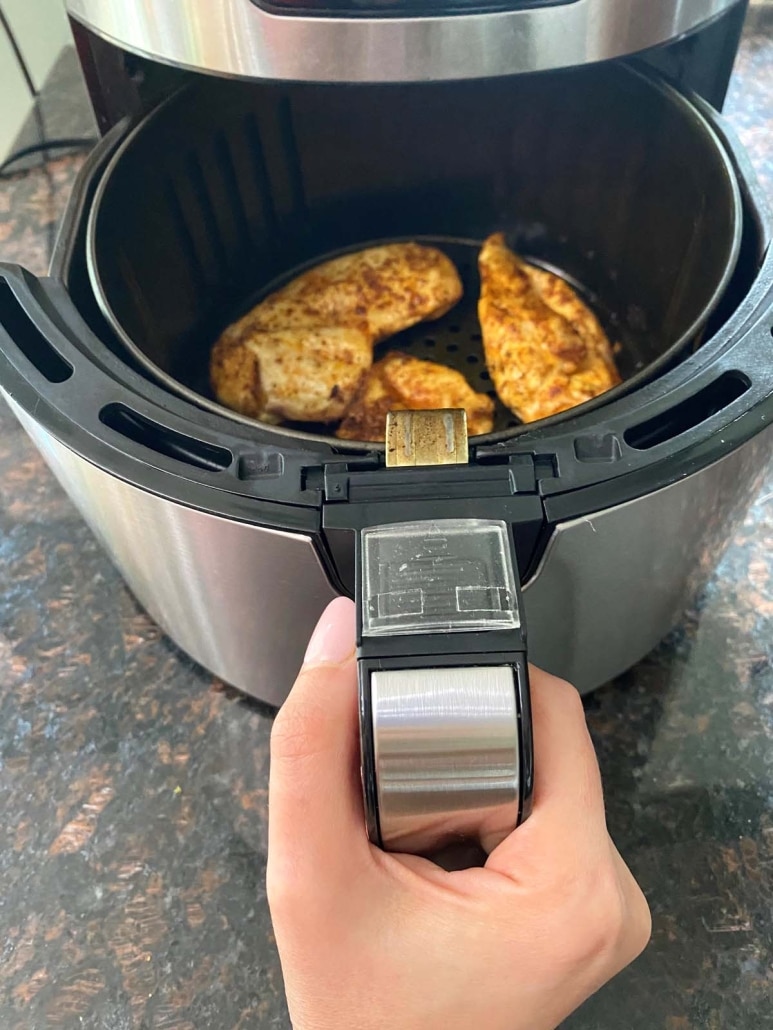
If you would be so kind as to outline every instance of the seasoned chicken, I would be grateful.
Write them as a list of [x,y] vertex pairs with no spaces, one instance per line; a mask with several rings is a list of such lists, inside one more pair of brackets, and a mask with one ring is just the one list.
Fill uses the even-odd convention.
[[371,365],[374,344],[421,321],[442,316],[462,297],[462,286],[454,264],[439,250],[412,243],[383,245],[340,257],[311,269],[265,299],[240,320],[226,329],[215,345],[211,358],[211,381],[216,397],[226,406],[263,420],[333,421],[341,418],[351,401],[364,371]]
[[501,232],[486,239],[479,256],[481,288],[478,310],[487,365],[498,394],[503,403],[525,423],[558,413],[599,395],[620,382],[609,342],[596,318],[565,281],[550,273],[527,264],[509,249]]
[[362,329],[332,326],[327,328],[281,329],[248,333],[241,342],[227,343],[221,338],[212,352],[210,367],[211,381],[218,400],[230,409],[266,422],[297,421],[327,422],[342,419],[352,401],[363,376],[372,365],[373,348],[370,338]]
[[336,434],[339,438],[368,441],[381,441],[385,439],[387,413],[396,410],[428,410],[444,408],[465,408],[470,436],[491,432],[493,426],[494,403],[487,395],[476,393],[461,373],[445,366],[411,357],[399,352],[391,352],[374,364],[364,379],[352,405]]
[[374,344],[423,320],[442,317],[462,296],[462,285],[455,267],[442,251],[414,243],[397,243],[380,246],[341,256],[312,268],[264,300],[222,335],[227,340],[243,339],[250,332],[314,326],[357,326],[369,334]]

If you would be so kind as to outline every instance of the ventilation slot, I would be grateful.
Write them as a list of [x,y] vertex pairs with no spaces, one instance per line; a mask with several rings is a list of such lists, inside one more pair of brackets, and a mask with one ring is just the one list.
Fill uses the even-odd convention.
[[118,403],[113,403],[100,410],[100,421],[106,426],[131,441],[165,456],[197,468],[209,471],[223,471],[231,465],[233,457],[229,450],[186,436],[161,425]]
[[751,384],[748,378],[738,371],[729,371],[690,398],[650,420],[627,430],[624,435],[625,442],[635,449],[646,450],[675,438],[701,424],[730,405],[744,394]]
[[6,282],[0,281],[0,310],[2,310],[2,325],[16,346],[33,366],[51,383],[63,383],[73,375],[73,368],[52,346],[19,304],[10,287]]

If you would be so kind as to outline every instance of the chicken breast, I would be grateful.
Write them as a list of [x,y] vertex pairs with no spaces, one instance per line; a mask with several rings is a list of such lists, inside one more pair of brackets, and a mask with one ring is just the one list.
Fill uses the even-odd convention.
[[341,420],[353,400],[363,376],[372,365],[373,347],[369,336],[361,328],[333,327],[325,328],[289,329],[250,333],[241,342],[218,341],[211,356],[210,373],[215,395],[223,405],[242,414],[267,422],[296,421],[325,422]]
[[479,256],[481,287],[478,309],[487,366],[501,401],[525,423],[561,412],[597,396],[620,382],[609,341],[595,316],[563,279],[527,264],[509,249],[502,233],[492,236],[485,242]]
[[222,404],[263,420],[333,421],[341,418],[353,397],[361,377],[371,363],[374,344],[421,321],[442,316],[462,297],[462,286],[454,264],[439,250],[413,243],[383,245],[339,257],[309,270],[270,296],[223,333],[212,351],[210,371],[213,391]]
[[396,410],[431,410],[445,408],[464,408],[467,414],[468,430],[471,436],[490,432],[493,427],[494,402],[489,396],[475,392],[461,373],[442,365],[414,358],[399,352],[391,352],[374,364],[364,379],[349,412],[336,433],[339,438],[366,441],[381,441],[385,440],[387,413]]
[[396,243],[375,247],[344,255],[314,267],[265,299],[222,335],[228,340],[242,339],[251,332],[279,329],[354,324],[369,334],[374,344],[423,320],[441,317],[462,297],[462,286],[456,268],[447,256],[437,249],[413,243]]

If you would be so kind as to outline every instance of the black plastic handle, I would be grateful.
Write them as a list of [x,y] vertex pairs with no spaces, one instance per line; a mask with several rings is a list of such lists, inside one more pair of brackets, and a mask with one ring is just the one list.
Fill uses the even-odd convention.
[[[357,642],[362,783],[367,827],[372,842],[386,849],[429,854],[461,838],[478,836],[490,847],[522,823],[531,811],[534,777],[533,742],[525,625],[516,552],[517,525],[489,517],[497,502],[472,498],[465,518],[439,518],[455,500],[443,496],[443,480],[436,467],[381,470],[381,476],[390,481],[395,501],[376,506],[353,499],[337,507],[339,526],[346,523],[355,535]],[[417,473],[425,475],[423,501],[400,500],[401,485]],[[455,465],[458,480],[474,490],[473,470]],[[404,518],[418,510],[424,517],[407,523]],[[424,505],[434,505],[435,517]]]

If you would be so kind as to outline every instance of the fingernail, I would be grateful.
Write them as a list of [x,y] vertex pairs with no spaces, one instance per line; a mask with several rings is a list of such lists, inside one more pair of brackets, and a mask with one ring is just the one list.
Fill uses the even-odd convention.
[[349,598],[339,597],[331,603],[321,617],[308,645],[303,665],[334,664],[341,664],[353,654],[355,649],[355,605]]

